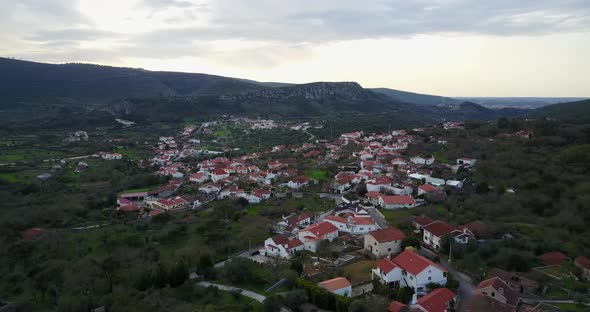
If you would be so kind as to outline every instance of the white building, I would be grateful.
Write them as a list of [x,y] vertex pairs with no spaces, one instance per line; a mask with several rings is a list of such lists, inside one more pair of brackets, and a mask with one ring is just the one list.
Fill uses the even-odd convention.
[[263,255],[273,257],[278,257],[288,259],[290,258],[298,251],[304,250],[304,244],[300,240],[296,238],[290,239],[285,236],[279,235],[274,237],[266,239],[264,243],[264,247],[259,250],[260,254]]
[[342,277],[338,277],[333,279],[332,279],[321,282],[318,285],[328,291],[337,295],[348,297],[352,297],[352,285],[346,278]]

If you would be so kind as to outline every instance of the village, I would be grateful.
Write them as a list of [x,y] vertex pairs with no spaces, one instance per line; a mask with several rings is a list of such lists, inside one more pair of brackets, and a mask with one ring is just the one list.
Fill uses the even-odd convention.
[[[175,213],[206,209],[209,202],[231,198],[262,205],[270,199],[299,198],[306,196],[320,196],[334,201],[333,208],[319,212],[306,206],[299,212],[283,216],[267,227],[275,234],[240,254],[260,263],[277,260],[288,261],[303,252],[311,253],[310,261],[304,265],[305,276],[314,276],[328,268],[345,266],[363,259],[371,259],[363,277],[350,279],[343,276],[319,282],[319,286],[336,295],[350,297],[362,296],[373,291],[375,282],[394,288],[410,288],[412,294],[404,303],[393,299],[387,311],[396,312],[408,307],[413,311],[535,311],[536,301],[527,296],[524,277],[514,279],[513,273],[497,270],[479,283],[452,267],[452,253],[441,254],[444,245],[466,245],[481,242],[479,235],[486,230],[486,225],[477,219],[465,224],[450,224],[443,220],[434,220],[424,215],[410,217],[411,225],[403,230],[390,226],[384,215],[399,209],[411,209],[427,203],[443,203],[448,192],[464,192],[463,188],[470,188],[467,178],[455,179],[457,172],[468,172],[477,166],[477,160],[466,155],[450,163],[438,163],[432,155],[419,154],[409,155],[404,151],[417,140],[414,134],[426,129],[396,130],[386,133],[372,133],[354,132],[341,134],[335,141],[319,140],[298,146],[278,145],[269,150],[225,158],[225,152],[203,149],[198,133],[211,134],[217,122],[185,127],[178,137],[160,137],[149,164],[157,168],[156,174],[171,178],[167,184],[153,190],[120,194],[116,209],[126,213],[137,213],[139,218],[148,219],[163,213]],[[329,186],[320,187],[320,181],[300,168],[300,160],[319,166],[338,163],[337,172],[330,180]],[[272,129],[280,126],[271,120],[244,119],[252,129]],[[211,156],[193,165],[180,160],[195,155]],[[443,125],[444,130],[462,130],[462,123],[450,122]],[[590,260],[581,257],[574,262],[588,272]],[[304,131],[311,126],[307,123],[289,127],[294,131]],[[105,160],[121,158],[118,154],[98,153]],[[430,138],[439,144],[447,144],[446,137]],[[561,262],[546,260],[549,266],[562,264],[568,258],[564,256]],[[447,179],[432,173],[448,170]],[[186,194],[186,188],[194,191]]]
[[[144,223],[165,214],[185,214],[183,221],[189,222],[196,217],[192,212],[213,210],[216,201],[244,205],[250,211],[264,211],[271,202],[276,206],[289,199],[320,198],[324,205],[302,205],[295,211],[273,215],[265,226],[269,234],[264,241],[252,241],[247,236],[248,246],[234,256],[248,259],[263,265],[276,262],[302,262],[302,276],[314,281],[327,272],[341,272],[341,276],[315,282],[316,286],[336,296],[355,298],[373,296],[389,298],[388,311],[473,311],[545,311],[535,308],[553,302],[539,295],[540,283],[519,274],[495,268],[478,277],[462,272],[454,266],[453,249],[477,248],[488,240],[509,241],[513,235],[508,232],[491,237],[488,224],[476,219],[460,224],[411,212],[418,207],[444,203],[449,193],[471,194],[476,187],[470,183],[470,174],[478,166],[478,160],[468,155],[442,163],[429,153],[413,152],[423,139],[417,135],[430,129],[420,128],[379,133],[350,132],[341,134],[335,140],[317,140],[310,134],[309,142],[295,145],[277,145],[267,150],[245,153],[238,148],[211,147],[211,143],[220,143],[210,137],[228,124],[246,124],[244,132],[282,128],[295,132],[305,132],[310,128],[323,126],[309,123],[285,124],[271,120],[224,116],[222,120],[187,126],[176,136],[160,136],[149,152],[150,158],[136,162],[138,166],[152,168],[155,175],[166,179],[167,183],[154,188],[118,193],[115,210]],[[590,260],[581,256],[573,261],[560,251],[540,256],[538,272],[554,277],[551,273],[556,270],[563,273],[568,262],[583,270],[585,279],[590,278]],[[99,152],[91,156],[104,161],[121,160],[123,155],[113,152]],[[441,127],[441,131],[463,131],[463,122],[448,122]],[[429,142],[440,145],[448,144],[448,137],[428,137]],[[79,161],[74,168],[79,175],[89,168],[87,162]],[[29,229],[22,236],[38,236],[42,229]],[[190,278],[203,279],[194,272]],[[516,133],[525,138],[529,133]],[[88,137],[77,133],[72,137]],[[229,259],[215,265],[220,267]]]

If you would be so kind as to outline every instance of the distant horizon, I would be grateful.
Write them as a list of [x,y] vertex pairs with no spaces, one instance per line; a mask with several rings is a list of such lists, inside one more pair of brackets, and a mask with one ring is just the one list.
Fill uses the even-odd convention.
[[51,62],[47,61],[27,59],[10,56],[0,56],[2,58],[11,59],[21,61],[39,63],[56,65],[75,64],[80,64],[126,68],[158,72],[173,72],[191,74],[202,74],[232,78],[243,80],[248,80],[261,83],[297,84],[304,84],[322,82],[356,82],[364,88],[367,89],[374,89],[383,88],[412,93],[450,98],[459,99],[466,98],[475,99],[479,98],[486,99],[557,99],[580,99],[578,100],[590,99],[590,96],[500,96],[464,96],[466,95],[457,96],[426,93],[410,90],[406,90],[394,87],[384,86],[364,86],[360,81],[340,80],[335,80],[331,81],[321,80],[302,82],[274,81],[262,81],[253,79],[246,77],[240,77],[224,75],[213,73],[198,71],[167,70],[153,69],[141,67],[125,66],[79,61]]
[[281,1],[197,0],[59,0],[37,1],[0,1],[0,50],[0,55],[52,63],[77,62],[168,71],[197,72],[262,81],[288,81],[292,83],[306,83],[312,81],[355,81],[366,87],[383,87],[451,97],[464,94],[474,97],[589,97],[590,76],[590,3],[586,0],[509,1],[369,0],[361,2],[349,0],[285,0]]

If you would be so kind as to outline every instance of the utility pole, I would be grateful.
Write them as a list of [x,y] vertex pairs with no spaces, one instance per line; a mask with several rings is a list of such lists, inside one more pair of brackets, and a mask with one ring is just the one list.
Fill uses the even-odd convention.
[[450,264],[452,260],[452,238],[449,242],[449,259],[448,263]]

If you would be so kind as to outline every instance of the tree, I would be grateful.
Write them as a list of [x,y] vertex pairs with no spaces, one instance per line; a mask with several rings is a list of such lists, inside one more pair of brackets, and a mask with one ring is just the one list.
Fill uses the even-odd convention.
[[268,312],[273,312],[280,311],[281,306],[281,302],[279,297],[275,295],[273,295],[266,298],[263,303],[263,311]]
[[168,281],[171,287],[175,288],[181,285],[188,279],[188,275],[189,273],[184,261],[180,261],[176,263],[176,264],[170,271],[168,275]]
[[284,301],[286,306],[295,311],[298,311],[300,305],[308,301],[308,297],[305,291],[303,290],[295,290],[285,293],[285,297]]
[[412,236],[406,236],[402,241],[402,249],[404,249],[407,247],[412,246],[410,247],[420,248],[421,241],[419,238]]
[[290,269],[296,272],[300,277],[303,272],[303,268],[304,269],[302,261],[298,258],[291,262]]

